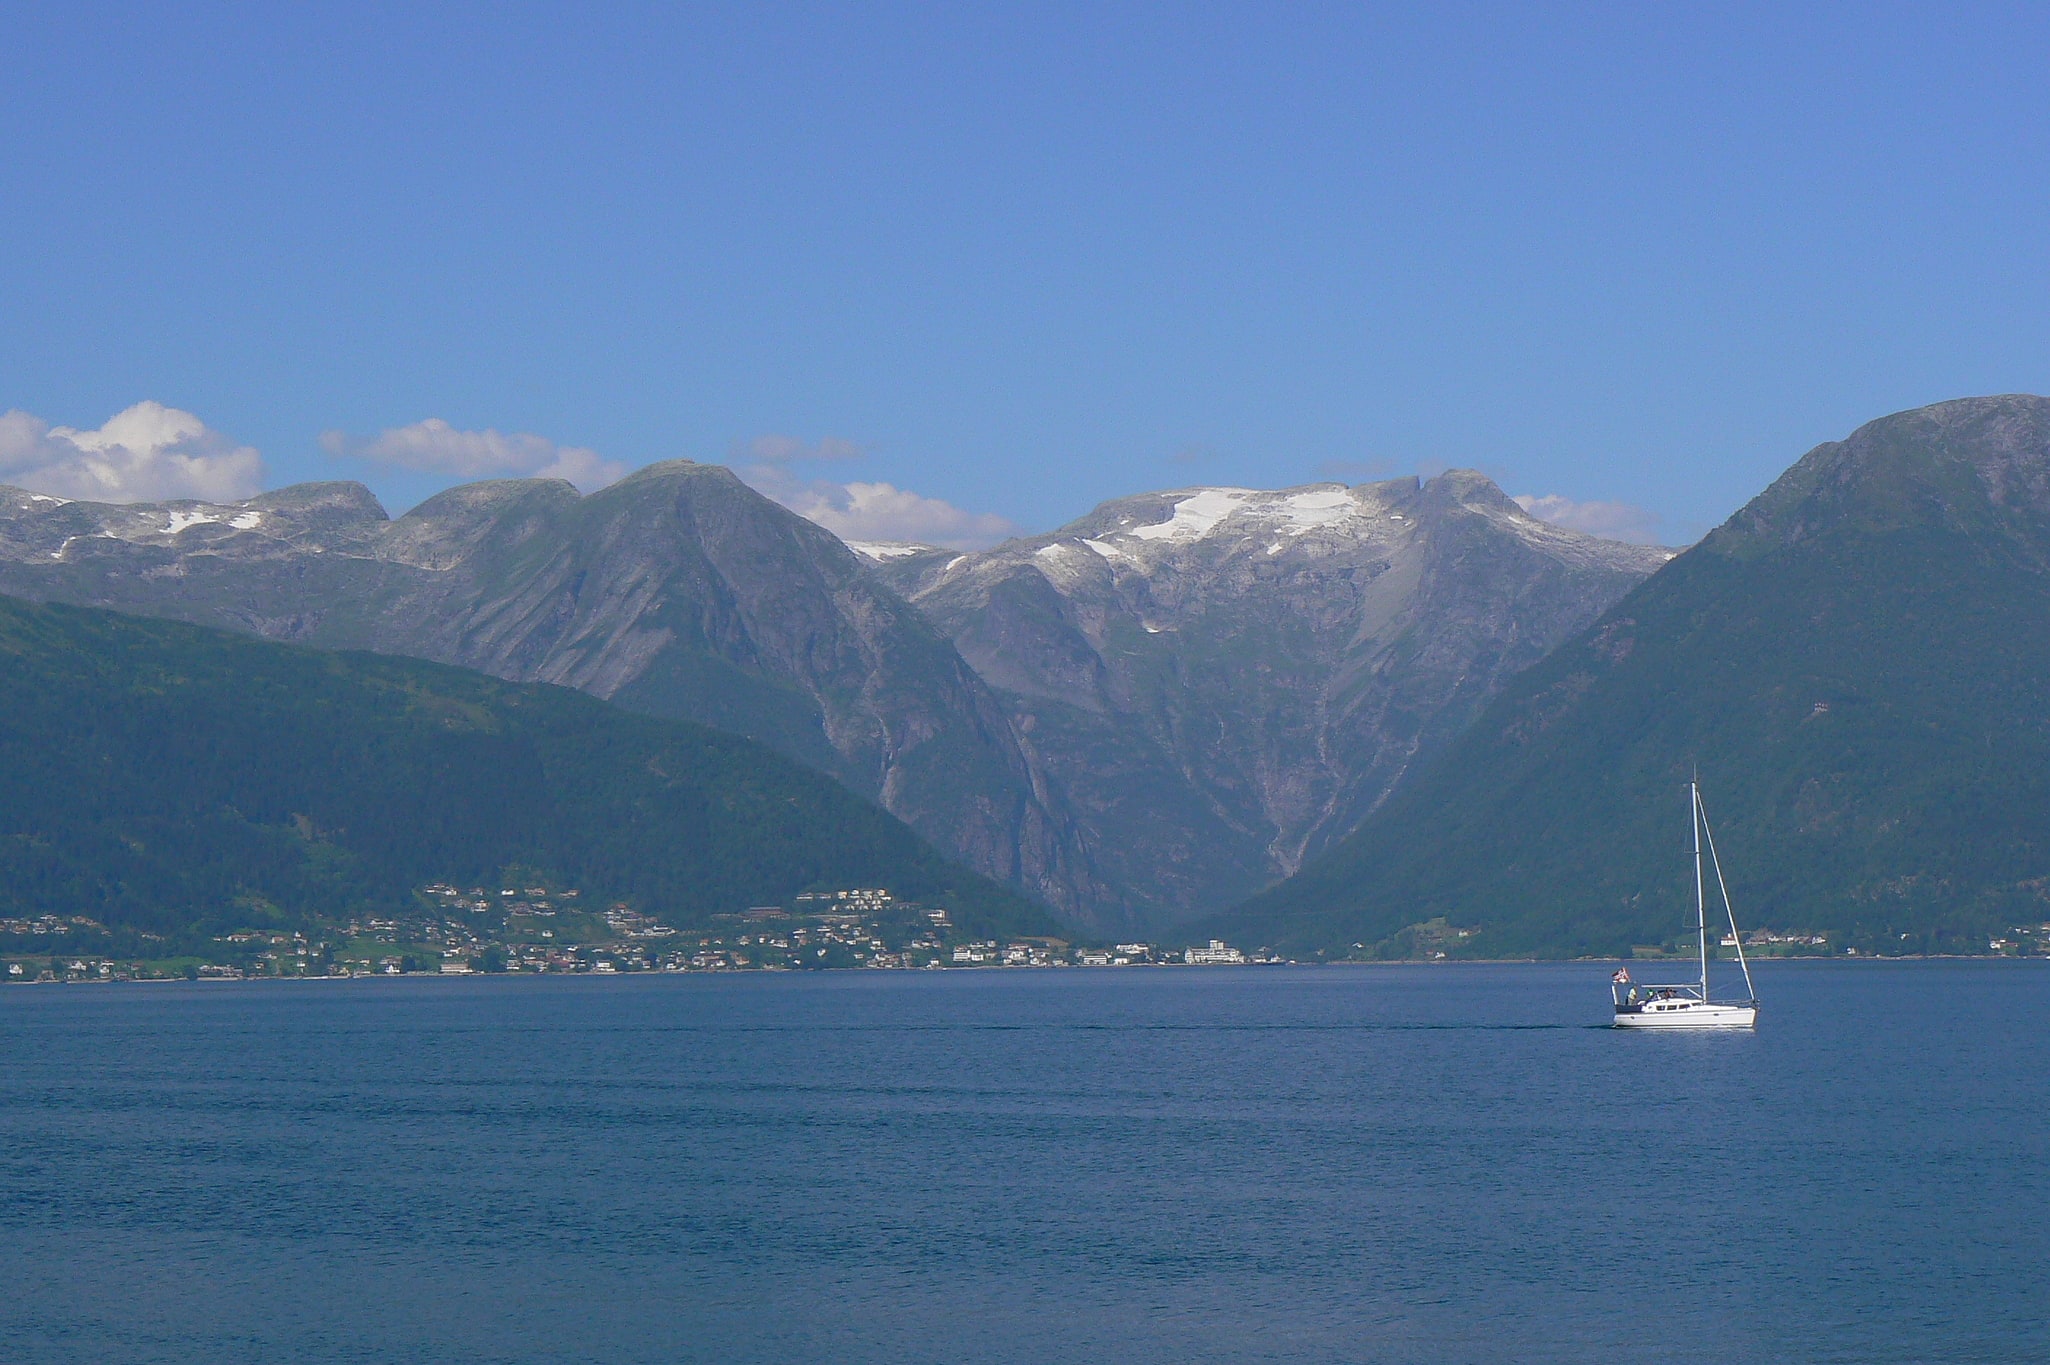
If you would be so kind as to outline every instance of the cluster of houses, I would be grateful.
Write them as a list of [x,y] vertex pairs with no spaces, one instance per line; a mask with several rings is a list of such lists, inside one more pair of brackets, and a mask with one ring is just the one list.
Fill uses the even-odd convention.
[[[1800,947],[1827,947],[1828,938],[1822,934],[1783,933],[1773,930],[1759,929],[1746,932],[1742,941],[1746,948],[1777,946]],[[1724,934],[1721,939],[1721,947],[1736,947],[1739,939],[1733,934]]]
[[[622,904],[603,911],[603,939],[549,942],[555,932],[537,922],[567,909],[558,902],[575,899],[576,892],[550,894],[543,888],[506,889],[496,896],[438,884],[427,890],[454,910],[496,909],[505,911],[499,970],[541,972],[703,972],[843,967],[928,970],[953,967],[1009,967],[1124,966],[1150,964],[1225,965],[1257,960],[1220,941],[1184,950],[1165,950],[1144,942],[1120,943],[1114,949],[1078,948],[1059,938],[1027,936],[961,941],[946,908],[899,901],[886,888],[855,888],[808,892],[795,897],[789,906],[763,905],[718,918],[731,927],[697,932],[682,931]],[[476,970],[479,948],[457,916],[444,926],[442,973],[463,974]],[[395,959],[378,961],[378,972],[401,970]]]
[[54,958],[42,963],[8,962],[6,970],[7,979],[14,981],[54,981],[125,980],[136,979],[146,974],[142,964],[120,963],[111,960]]
[[44,915],[32,917],[0,918],[0,934],[45,937],[83,933],[104,932],[105,926],[95,919],[83,915],[67,916]]
[[1251,957],[1220,940],[1211,939],[1207,946],[1173,950],[1142,942],[1119,943],[1112,948],[1071,948],[1059,939],[1029,938],[999,944],[996,940],[964,943],[951,950],[952,966],[1049,967],[1076,965],[1084,967],[1119,967],[1141,965],[1227,965],[1280,961],[1271,957]]
[[2002,955],[2020,955],[2032,953],[2050,953],[2050,920],[2038,925],[2010,927],[2004,935],[1990,938],[1988,945],[1989,952]]
[[[352,943],[417,944],[422,951],[412,956],[357,954],[336,962],[347,975],[382,975],[425,970],[460,976],[486,969],[525,972],[612,974],[649,971],[708,971],[816,966],[917,966],[940,956],[953,925],[946,909],[902,905],[881,887],[807,893],[796,898],[794,910],[765,905],[717,918],[734,924],[730,930],[690,934],[621,902],[598,912],[580,906],[581,892],[532,886],[464,889],[440,882],[425,888],[425,896],[440,903],[442,914],[409,920],[369,919],[346,926]],[[895,920],[911,919],[913,930],[893,944],[871,921],[893,912]],[[434,966],[423,960],[429,951],[439,960]]]
[[844,890],[803,893],[794,898],[799,913],[820,912],[835,910],[847,913],[875,915],[890,910],[896,903],[891,893],[884,888],[858,888]]
[[[795,898],[793,912],[776,907],[754,907],[740,917],[745,933],[702,937],[684,969],[706,970],[860,965],[875,968],[912,968],[938,962],[953,926],[946,909],[899,902],[884,888],[806,893]],[[877,921],[888,915],[895,932],[886,932]]]
[[[835,967],[886,969],[1108,967],[1157,964],[1220,965],[1259,961],[1216,939],[1204,947],[1167,950],[1145,942],[1077,948],[1061,938],[1031,936],[962,940],[947,908],[897,900],[886,888],[855,888],[799,894],[787,907],[765,905],[714,918],[725,926],[687,932],[622,902],[602,909],[584,906],[581,891],[527,885],[462,888],[446,882],[428,885],[415,913],[362,915],[311,939],[306,932],[243,931],[224,935],[216,959],[155,965],[89,958],[7,962],[3,975],[12,980],[101,980],[175,976],[211,980],[288,977],[376,977],[425,974],[460,976],[483,972],[580,973],[697,972]],[[48,917],[0,921],[0,932],[43,935],[104,928],[94,920]]]
[[[1781,931],[1769,929],[1757,929],[1744,932],[1741,945],[1748,951],[1796,955],[1832,954],[1837,946],[1827,934],[1802,931]],[[2050,954],[2050,921],[2039,924],[2013,926],[1987,939],[1986,952],[1993,955],[2010,956],[2029,956]],[[1734,934],[1724,933],[1720,939],[1720,947],[1734,950],[1740,940]],[[1872,954],[1857,947],[1843,946],[1843,955],[1855,957]],[[1908,940],[1910,935],[1902,934],[1902,940]]]

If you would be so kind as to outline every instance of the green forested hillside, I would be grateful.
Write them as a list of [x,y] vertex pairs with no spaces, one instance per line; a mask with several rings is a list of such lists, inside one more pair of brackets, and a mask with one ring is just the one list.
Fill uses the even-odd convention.
[[1693,913],[1684,782],[1697,762],[1740,915],[1751,926],[1824,931],[1860,950],[1980,950],[2005,926],[2050,918],[2050,399],[1966,400],[1885,419],[1812,453],[1741,514],[1635,591],[1582,636],[1519,678],[1448,753],[1338,850],[1220,921],[1220,932],[1300,950],[1363,954],[1403,948],[1402,929],[1438,917],[1477,930],[1451,951],[1474,955],[1607,953],[1659,942],[1687,927]]
[[388,657],[318,652],[178,624],[0,599],[0,916],[85,914],[115,927],[164,933],[399,905],[427,881],[490,882],[511,865],[687,923],[820,886],[884,885],[900,896],[942,900],[967,930],[1050,932],[1048,918],[1017,895],[946,861],[899,821],[826,779],[751,742],[697,726],[638,717],[562,688],[509,684],[459,670]]

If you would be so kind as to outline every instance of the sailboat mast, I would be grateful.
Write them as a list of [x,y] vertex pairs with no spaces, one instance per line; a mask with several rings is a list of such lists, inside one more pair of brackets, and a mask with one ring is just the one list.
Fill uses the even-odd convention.
[[1737,958],[1744,977],[1747,998],[1755,1004],[1756,996],[1755,986],[1748,970],[1748,962],[1743,949],[1742,935],[1734,919],[1734,910],[1727,891],[1727,884],[1721,869],[1719,857],[1713,838],[1713,830],[1706,818],[1705,803],[1700,803],[1701,827],[1706,836],[1710,863],[1717,875],[1719,890],[1729,917],[1731,938],[1736,948]]
[[1690,780],[1690,812],[1694,844],[1694,863],[1697,897],[1698,938],[1700,955],[1700,998],[1705,1004],[1708,999],[1708,964],[1705,919],[1705,899],[1703,875],[1701,829],[1702,816],[1697,778]]

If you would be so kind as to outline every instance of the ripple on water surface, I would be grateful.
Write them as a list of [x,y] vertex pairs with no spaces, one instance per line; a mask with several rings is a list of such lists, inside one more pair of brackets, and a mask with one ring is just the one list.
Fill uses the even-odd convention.
[[1643,1036],[1602,1029],[1607,970],[1597,964],[1350,969],[903,973],[35,988],[0,990],[8,1064],[0,1102],[0,1264],[12,1306],[0,1356],[29,1361],[844,1362],[1583,1361],[1667,1348],[1733,1360],[1876,1361],[2050,1359],[2037,1275],[2050,1260],[2050,1071],[2041,1066],[2050,966],[2042,963],[1766,964],[1764,1025],[1755,1036]]

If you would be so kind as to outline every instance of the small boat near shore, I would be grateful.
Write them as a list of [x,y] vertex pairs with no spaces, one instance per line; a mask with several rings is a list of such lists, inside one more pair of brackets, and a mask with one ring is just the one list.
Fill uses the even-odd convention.
[[[1755,1028],[1759,1006],[1709,825],[1697,780],[1690,780],[1690,802],[1693,836],[1700,974],[1698,982],[1670,984],[1638,984],[1633,981],[1626,965],[1612,975],[1613,1026],[1622,1028],[1701,1030]],[[1744,978],[1746,999],[1718,1001],[1710,998],[1705,903],[1704,835],[1707,854],[1730,925],[1730,934]]]

